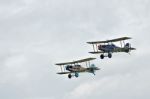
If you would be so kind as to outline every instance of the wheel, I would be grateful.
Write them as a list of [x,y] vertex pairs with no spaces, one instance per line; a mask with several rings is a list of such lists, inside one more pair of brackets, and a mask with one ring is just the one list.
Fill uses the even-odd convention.
[[110,53],[108,53],[108,57],[111,58],[112,56],[112,54]]
[[75,76],[76,78],[80,76],[79,75],[78,73],[75,73]]
[[101,54],[100,57],[102,59],[104,59],[104,54]]
[[68,74],[68,78],[71,79],[72,75],[70,74]]

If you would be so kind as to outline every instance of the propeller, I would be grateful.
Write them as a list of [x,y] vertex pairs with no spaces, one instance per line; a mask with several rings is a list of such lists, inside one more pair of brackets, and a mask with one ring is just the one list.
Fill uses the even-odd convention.
[[68,70],[72,68],[74,66],[68,65],[64,68],[66,68],[66,70]]

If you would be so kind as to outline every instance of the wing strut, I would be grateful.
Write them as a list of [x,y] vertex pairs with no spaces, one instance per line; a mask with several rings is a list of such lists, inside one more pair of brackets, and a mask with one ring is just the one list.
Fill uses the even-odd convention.
[[95,53],[95,47],[93,43],[93,49]]
[[96,49],[98,53],[98,45],[96,43]]
[[64,66],[63,64],[64,72],[66,71]]
[[122,49],[123,45],[122,47],[122,41],[120,41],[121,47]]
[[63,71],[62,66],[60,66],[61,70],[62,73]]
[[125,47],[125,41],[123,39],[123,43]]
[[89,64],[89,68],[90,66],[90,61],[88,62]]
[[86,64],[87,69],[88,67],[87,62],[85,62]]

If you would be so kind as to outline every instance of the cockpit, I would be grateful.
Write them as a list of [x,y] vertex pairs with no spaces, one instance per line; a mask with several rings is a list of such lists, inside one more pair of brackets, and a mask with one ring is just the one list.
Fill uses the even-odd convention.
[[111,46],[115,47],[115,44],[112,43]]
[[81,65],[75,65],[75,67],[81,67]]

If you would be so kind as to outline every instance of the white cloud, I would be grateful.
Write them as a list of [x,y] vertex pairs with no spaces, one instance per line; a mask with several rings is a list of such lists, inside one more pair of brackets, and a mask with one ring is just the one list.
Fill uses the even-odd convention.
[[[90,81],[86,81],[75,88],[68,94],[67,93],[65,98],[74,98],[72,99],[80,98],[87,99],[89,97],[98,98],[98,97],[105,98],[105,99],[109,98],[113,99],[120,98],[126,99],[127,98],[132,99],[132,98],[136,99],[140,99],[144,97],[144,98],[148,99],[149,97],[148,90],[149,92],[149,87],[150,79],[147,79],[146,75],[150,74],[149,73],[149,71],[145,69],[143,70],[136,70],[136,68],[135,67],[135,71],[124,73],[126,74],[118,74],[116,75],[114,74],[111,76],[104,77],[99,79],[100,80]],[[97,97],[95,97],[96,95]]]

